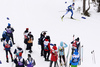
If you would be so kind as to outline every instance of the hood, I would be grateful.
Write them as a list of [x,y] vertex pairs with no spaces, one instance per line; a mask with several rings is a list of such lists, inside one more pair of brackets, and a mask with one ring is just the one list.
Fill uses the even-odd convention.
[[61,40],[60,44],[61,48],[63,46],[63,42]]
[[48,41],[48,39],[45,39],[45,41]]
[[57,47],[55,46],[52,47],[54,48],[52,49],[57,50]]

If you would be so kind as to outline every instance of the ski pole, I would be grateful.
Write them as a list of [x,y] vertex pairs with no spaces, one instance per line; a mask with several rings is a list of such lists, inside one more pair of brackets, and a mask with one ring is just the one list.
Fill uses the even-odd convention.
[[82,63],[83,61],[83,44],[82,46]]

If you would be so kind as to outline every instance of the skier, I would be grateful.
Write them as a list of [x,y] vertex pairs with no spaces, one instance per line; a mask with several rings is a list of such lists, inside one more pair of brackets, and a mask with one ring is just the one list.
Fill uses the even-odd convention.
[[[71,15],[71,19],[73,19],[73,12],[75,3],[71,4],[73,5],[68,6],[68,9],[65,9],[68,11],[60,18],[63,19],[66,14],[70,11],[72,14]],[[72,9],[73,7],[73,11]]]
[[7,31],[7,36],[11,38],[13,43],[14,44],[15,44],[14,41],[13,35],[14,29],[12,28],[10,23],[9,22],[7,28],[4,29]]
[[26,66],[28,67],[32,67],[36,65],[35,60],[30,56],[32,55],[28,54],[28,57],[26,61]]
[[56,67],[57,62],[58,58],[58,53],[56,45],[56,43],[51,50],[51,52],[50,50],[51,56],[50,67],[52,67],[52,63],[54,62],[54,67]]
[[8,57],[8,52],[9,52],[13,63],[13,57],[11,52],[10,49],[12,47],[12,43],[11,40],[7,39],[5,39],[5,41],[3,43],[4,48],[6,52],[6,62],[8,63],[9,62]]
[[71,42],[72,46],[72,54],[73,54],[75,49],[77,49],[79,52],[80,41],[79,43],[79,38],[78,36],[76,40],[75,38],[75,40]]
[[[67,46],[67,44],[61,41],[60,44],[60,46],[58,48],[60,61],[60,65],[62,66],[61,57],[63,59],[64,63],[64,65],[66,65],[65,60],[65,54],[64,50]],[[64,45],[65,45],[65,46],[64,47]]]
[[29,51],[30,54],[32,51],[31,47],[33,46],[33,41],[32,37],[30,37],[27,44],[27,48]]
[[[50,44],[49,40],[45,38],[44,43],[44,55],[45,61],[49,61],[50,49]],[[48,55],[47,56],[47,54],[48,54]]]
[[72,56],[72,60],[71,58],[70,63],[71,67],[77,67],[77,66],[79,62],[80,57],[78,51],[77,53],[77,49],[75,49],[75,51]]
[[46,32],[42,32],[40,35],[39,41],[41,46],[41,56],[44,56],[44,44],[43,43],[45,38]]
[[23,57],[22,59],[22,53],[19,53],[19,56],[14,59],[14,63],[16,64],[16,67],[25,67],[25,61]]
[[14,50],[14,54],[17,56],[15,57],[19,57],[19,53],[23,53],[23,49],[21,47],[17,46],[18,47]]
[[[24,30],[24,42],[27,46],[28,38],[29,28],[26,28],[25,32]],[[26,49],[27,51],[27,48]]]

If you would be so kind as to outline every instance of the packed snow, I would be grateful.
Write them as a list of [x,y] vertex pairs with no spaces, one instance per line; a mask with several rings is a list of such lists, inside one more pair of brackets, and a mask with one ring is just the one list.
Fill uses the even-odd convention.
[[[75,20],[69,19],[71,14],[70,11],[64,18],[62,22],[61,20],[61,16],[66,13],[66,10],[69,5],[72,4],[72,0],[0,0],[0,39],[2,36],[2,34],[5,29],[6,28],[8,23],[11,23],[11,25],[15,30],[14,35],[14,39],[16,44],[11,48],[12,54],[17,45],[19,45],[23,48],[24,52],[23,54],[23,58],[27,58],[28,51],[25,52],[25,48],[26,46],[24,43],[24,36],[23,34],[25,29],[29,27],[29,31],[31,31],[34,37],[33,45],[32,49],[33,51],[32,56],[35,60],[36,62],[36,66],[34,67],[49,67],[50,62],[48,62],[44,61],[44,58],[40,56],[40,47],[38,44],[38,38],[40,37],[40,33],[43,31],[47,31],[47,35],[49,35],[51,39],[51,43],[56,43],[58,47],[59,46],[61,41],[65,42],[68,46],[70,44],[71,45],[70,43],[73,39],[73,33],[75,36],[75,38],[79,37],[80,39],[81,45],[83,45],[83,61],[81,65],[77,67],[98,67],[99,65],[100,59],[99,55],[100,44],[99,46],[100,34],[99,30],[100,28],[100,13],[97,13],[97,5],[95,8],[92,3],[89,12],[92,15],[89,17],[87,17],[83,15],[81,15],[83,5],[82,0],[77,0],[75,1],[75,5],[74,16],[73,17],[78,20]],[[0,64],[0,67],[14,67],[14,63],[12,62],[11,61],[10,55],[8,55],[9,59],[9,63],[6,63],[6,54],[4,50],[3,44],[4,43],[0,42],[0,59],[2,62],[2,64]],[[92,58],[91,51],[94,50],[96,63],[93,63]],[[81,12],[78,12],[76,8],[81,7]],[[67,56],[68,47],[65,50],[65,55]],[[81,17],[86,17],[86,19],[82,19]],[[7,20],[7,17],[9,17],[9,20]],[[88,9],[88,4],[86,6]],[[64,2],[68,1],[67,2],[67,3]],[[14,53],[13,56],[14,58]]]

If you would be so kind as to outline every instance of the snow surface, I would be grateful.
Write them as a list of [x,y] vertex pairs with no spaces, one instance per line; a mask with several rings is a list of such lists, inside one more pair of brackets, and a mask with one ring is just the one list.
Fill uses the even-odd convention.
[[[61,17],[66,11],[68,5],[72,4],[72,0],[67,0],[67,2],[65,5],[65,0],[0,0],[0,35],[2,35],[2,33],[6,27],[8,23],[11,23],[11,26],[15,29],[14,36],[15,41],[16,45],[15,45],[11,48],[12,52],[13,52],[17,45],[20,45],[24,50],[23,56],[26,60],[28,52],[25,52],[25,45],[23,42],[24,39],[23,34],[24,31],[27,27],[31,31],[34,36],[34,45],[32,49],[33,51],[32,56],[36,61],[36,66],[34,67],[49,67],[50,62],[45,62],[43,57],[40,56],[40,46],[38,46],[38,39],[40,36],[41,31],[48,31],[47,34],[48,35],[50,35],[51,39],[51,43],[56,43],[58,47],[59,46],[61,41],[66,42],[68,46],[70,43],[73,39],[73,33],[75,36],[75,38],[80,37],[81,46],[82,45],[84,46],[83,51],[83,61],[81,65],[77,67],[97,67],[99,66],[100,58],[100,50],[99,52],[100,46],[100,31],[99,33],[100,25],[100,13],[96,13],[97,7],[93,7],[92,3],[89,12],[91,13],[91,17],[86,17],[87,19],[85,20],[80,17],[84,16],[82,15],[78,12],[77,11],[77,7],[82,7],[82,1],[80,0],[75,1],[75,6],[74,15],[73,17],[79,20],[72,20],[67,18],[68,16],[69,18],[71,13],[68,13],[64,18],[62,23],[61,18]],[[14,65],[11,61],[10,54],[9,57],[9,63],[6,63],[6,59],[5,52],[3,49],[3,46],[1,42],[0,43],[0,59],[2,62],[2,64],[0,64],[0,67],[14,67]],[[92,58],[91,51],[94,50],[95,52],[95,54],[96,64],[93,63]],[[67,47],[65,51],[66,56],[67,55],[67,51],[68,47]],[[10,20],[7,20],[7,18],[8,16]],[[88,4],[87,7],[88,9]],[[82,13],[82,10],[81,11]]]

